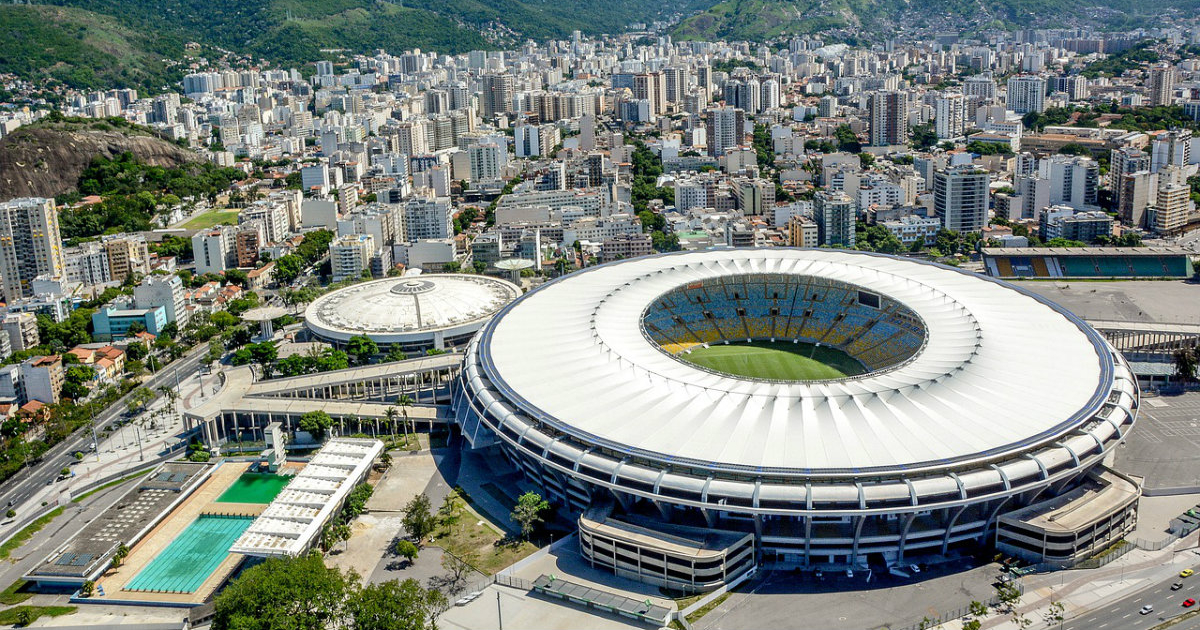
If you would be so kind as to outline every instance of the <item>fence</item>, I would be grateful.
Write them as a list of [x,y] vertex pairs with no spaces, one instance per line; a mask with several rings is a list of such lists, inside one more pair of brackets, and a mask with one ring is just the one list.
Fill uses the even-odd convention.
[[[927,617],[918,623],[903,627],[893,628],[890,630],[925,630],[929,628],[933,628],[941,624],[973,614],[970,605],[945,613],[935,618]],[[998,597],[994,597],[982,603],[989,609],[997,607],[1001,602]],[[1016,587],[1017,591],[1020,595],[1024,595],[1024,586],[1020,581],[1015,581],[1010,583]],[[1017,601],[1012,603],[1015,605],[1019,602],[1019,596]]]
[[1132,542],[1136,547],[1144,550],[1153,551],[1160,550],[1189,535],[1200,529],[1200,523],[1188,521],[1181,521],[1182,525],[1165,538],[1159,541],[1148,541],[1141,539],[1134,539]]
[[1140,548],[1140,545],[1128,543],[1098,557],[1094,557],[1082,560],[1070,566],[1071,569],[1094,569],[1102,567],[1112,562],[1135,549]]
[[509,575],[497,574],[465,585],[461,590],[455,592],[455,594],[462,593],[472,594],[481,592],[492,584],[528,591],[533,589],[533,583],[529,581]]

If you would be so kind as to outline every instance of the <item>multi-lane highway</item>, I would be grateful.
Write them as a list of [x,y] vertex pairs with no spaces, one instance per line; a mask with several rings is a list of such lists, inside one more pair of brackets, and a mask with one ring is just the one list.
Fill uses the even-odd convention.
[[[75,463],[73,455],[76,451],[88,452],[93,441],[92,432],[85,426],[46,452],[40,463],[24,468],[4,483],[3,488],[0,492],[0,506],[13,506],[19,514],[17,525],[21,525],[37,506],[22,505],[45,486],[54,483],[62,468]],[[181,380],[197,371],[207,360],[207,344],[201,344],[188,354],[161,370],[142,385],[154,391],[157,399],[159,395],[157,388],[164,385],[174,385],[177,378]],[[96,416],[96,427],[102,427],[115,420],[126,410],[127,395]]]
[[[1063,629],[1078,630],[1135,630],[1151,628],[1199,607],[1200,603],[1190,608],[1183,607],[1183,602],[1190,598],[1200,601],[1200,573],[1182,579],[1176,571],[1168,578],[1119,601],[1102,607],[1081,617],[1071,619],[1063,625]],[[1193,617],[1170,627],[1182,630],[1200,628],[1200,617]],[[1147,605],[1153,606],[1153,613],[1140,614],[1141,608]],[[1178,582],[1184,586],[1178,590],[1171,590],[1171,585]],[[1200,557],[1192,556],[1196,562],[1200,564]],[[1178,565],[1181,569],[1191,565]]]

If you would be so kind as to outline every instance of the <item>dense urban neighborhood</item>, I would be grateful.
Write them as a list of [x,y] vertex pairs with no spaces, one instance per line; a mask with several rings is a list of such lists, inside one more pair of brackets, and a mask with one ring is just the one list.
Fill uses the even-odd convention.
[[[986,9],[863,8],[769,1],[677,6],[431,7],[387,4],[314,19],[303,6],[239,13],[260,35],[234,39],[229,15],[213,33],[190,35],[203,9],[188,3],[171,19],[134,7],[4,6],[0,16],[46,46],[0,34],[0,483],[0,626],[250,629],[749,628],[1200,628],[1193,597],[1200,505],[1200,229],[1200,19],[1186,3],[1163,3],[1157,16],[1102,7],[1053,15],[1007,4]],[[568,28],[584,15],[615,35]]]

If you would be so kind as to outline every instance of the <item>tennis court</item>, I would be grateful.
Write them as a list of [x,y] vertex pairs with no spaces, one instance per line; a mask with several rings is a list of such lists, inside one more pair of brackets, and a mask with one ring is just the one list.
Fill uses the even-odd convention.
[[194,593],[228,556],[228,550],[236,539],[250,526],[255,518],[201,515],[164,549],[125,586],[125,590],[166,593]]
[[221,503],[235,503],[268,504],[277,496],[291,479],[291,477],[267,473],[244,473],[219,496],[216,502]]
[[747,343],[716,344],[706,348],[698,348],[678,356],[684,360],[712,370],[736,376],[785,381],[801,381],[834,379],[861,374],[867,371],[860,363],[845,353],[837,349],[803,342],[756,342]]

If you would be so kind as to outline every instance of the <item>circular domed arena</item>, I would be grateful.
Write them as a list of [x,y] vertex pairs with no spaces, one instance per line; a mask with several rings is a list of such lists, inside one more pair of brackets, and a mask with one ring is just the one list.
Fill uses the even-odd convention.
[[398,347],[406,351],[421,351],[429,349],[449,349],[462,347],[490,317],[522,293],[517,286],[505,280],[478,275],[454,274],[421,274],[359,283],[324,295],[310,304],[305,313],[305,327],[317,338],[342,348],[353,336],[366,335],[382,348]]
[[[610,537],[627,541],[651,531],[747,534],[760,561],[813,565],[893,565],[915,555],[950,555],[992,544],[999,516],[1072,491],[1094,473],[1136,421],[1137,383],[1123,360],[1093,328],[1062,308],[1018,287],[946,266],[890,256],[851,251],[762,248],[664,254],[593,267],[547,284],[507,305],[481,329],[468,348],[453,405],[464,436],[475,447],[494,445],[532,481],[580,517],[581,532],[609,516],[629,526]],[[595,538],[583,536],[585,555]]]

